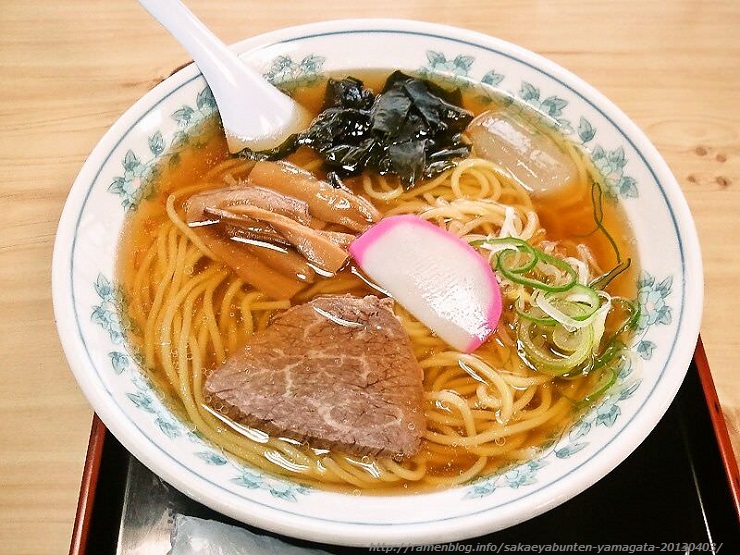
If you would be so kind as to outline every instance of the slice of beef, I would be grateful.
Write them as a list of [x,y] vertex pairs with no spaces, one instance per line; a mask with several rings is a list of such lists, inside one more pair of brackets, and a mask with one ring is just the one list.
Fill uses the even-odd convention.
[[254,334],[240,353],[234,355],[207,377],[205,391],[209,405],[237,422],[260,429],[273,435],[308,441],[313,448],[336,448],[353,454],[396,455],[410,456],[418,452],[425,427],[421,370],[413,354],[409,337],[392,312],[392,300],[369,296],[362,298],[342,295],[320,297],[286,311],[262,332]]

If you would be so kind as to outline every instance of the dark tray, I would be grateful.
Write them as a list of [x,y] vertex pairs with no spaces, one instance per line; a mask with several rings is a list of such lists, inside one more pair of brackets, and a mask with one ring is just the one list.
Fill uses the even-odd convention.
[[[612,472],[586,491],[551,511],[521,524],[484,537],[460,542],[455,546],[439,546],[463,553],[483,543],[501,546],[565,546],[570,544],[591,545],[592,552],[598,552],[599,546],[615,546],[659,552],[740,554],[740,478],[703,348],[700,341],[685,380],[675,400],[659,424],[638,449]],[[125,450],[95,416],[70,553],[74,555],[145,553],[154,555],[167,554],[173,514],[178,513],[244,526],[189,499],[154,475]],[[284,538],[285,542],[318,547],[332,553],[365,553],[369,550],[313,544]]]

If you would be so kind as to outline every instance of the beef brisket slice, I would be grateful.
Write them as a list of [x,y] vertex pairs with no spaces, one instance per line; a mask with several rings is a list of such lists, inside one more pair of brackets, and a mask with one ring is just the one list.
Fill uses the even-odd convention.
[[321,297],[288,310],[277,318],[267,329],[252,336],[242,351],[229,358],[224,365],[210,373],[205,384],[206,399],[211,406],[237,422],[263,430],[273,435],[307,441],[315,448],[336,448],[353,454],[398,455],[411,456],[418,451],[425,426],[423,407],[422,374],[413,354],[408,336],[391,311],[392,301],[371,296],[360,298],[344,295]]

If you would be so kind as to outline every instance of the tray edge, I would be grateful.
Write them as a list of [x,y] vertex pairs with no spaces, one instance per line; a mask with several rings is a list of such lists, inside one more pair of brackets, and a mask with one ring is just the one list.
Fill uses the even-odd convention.
[[709,366],[708,359],[700,336],[694,354],[694,359],[699,375],[705,399],[714,430],[723,465],[732,496],[735,511],[740,522],[740,472],[729,434],[726,422],[721,407]]
[[69,555],[85,555],[90,524],[94,508],[95,496],[102,459],[102,455],[107,429],[95,412],[92,421],[91,430],[81,482],[80,492],[70,545]]

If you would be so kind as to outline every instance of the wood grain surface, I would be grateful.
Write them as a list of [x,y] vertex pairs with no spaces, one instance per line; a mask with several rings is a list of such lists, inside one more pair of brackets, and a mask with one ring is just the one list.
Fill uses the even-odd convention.
[[[69,546],[92,415],[66,364],[56,332],[51,302],[50,267],[56,226],[69,188],[85,159],[107,128],[137,99],[189,58],[177,43],[132,0],[83,1],[3,0],[0,4],[0,160],[0,554],[65,554]],[[345,17],[397,17],[444,23],[494,35],[546,56],[585,79],[612,99],[647,133],[667,161],[685,193],[697,225],[703,251],[706,286],[702,335],[718,392],[738,453],[740,446],[740,335],[737,324],[740,319],[740,223],[740,2],[687,0],[457,0],[450,2],[428,0],[344,2],[329,1],[188,0],[189,7],[227,43],[284,26]]]

